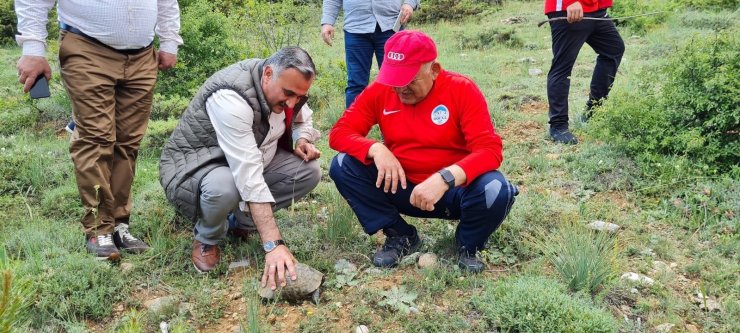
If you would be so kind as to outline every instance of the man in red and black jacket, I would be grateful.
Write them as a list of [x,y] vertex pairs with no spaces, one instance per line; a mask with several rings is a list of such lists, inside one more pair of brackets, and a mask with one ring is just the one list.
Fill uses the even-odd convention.
[[[374,254],[373,264],[380,267],[393,267],[404,256],[419,249],[420,241],[416,228],[405,221],[400,214],[417,217],[460,220],[456,233],[459,266],[467,271],[480,272],[485,266],[475,255],[507,216],[518,190],[497,170],[503,159],[501,138],[495,133],[484,96],[473,81],[459,74],[443,70],[437,60],[437,50],[433,40],[422,32],[406,30],[395,34],[385,45],[384,62],[376,80],[362,92],[332,128],[329,138],[330,147],[340,152],[333,160],[329,173],[340,193],[348,202],[367,234],[371,235],[382,229],[386,237],[385,245]],[[382,142],[367,137],[368,132],[377,123],[383,138]]]
[[592,108],[606,98],[613,82],[624,51],[624,43],[612,21],[608,20],[583,20],[584,17],[602,18],[607,17],[607,8],[612,7],[612,0],[545,0],[545,14],[550,18],[566,17],[567,19],[550,21],[552,40],[553,61],[548,75],[547,90],[548,88],[550,134],[551,138],[557,143],[576,144],[577,140],[568,129],[568,99],[571,72],[579,52],[584,43],[590,45],[598,55],[590,86],[589,97],[582,120],[586,121],[591,116]]

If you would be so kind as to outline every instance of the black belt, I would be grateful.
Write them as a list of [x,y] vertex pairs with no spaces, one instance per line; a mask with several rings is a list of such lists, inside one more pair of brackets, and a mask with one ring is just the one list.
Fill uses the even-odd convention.
[[152,43],[144,47],[136,49],[117,49],[110,46],[84,33],[78,29],[60,21],[59,26],[61,30],[64,30],[82,37],[90,41],[110,49],[119,53],[130,55],[139,53],[150,48],[152,45]]

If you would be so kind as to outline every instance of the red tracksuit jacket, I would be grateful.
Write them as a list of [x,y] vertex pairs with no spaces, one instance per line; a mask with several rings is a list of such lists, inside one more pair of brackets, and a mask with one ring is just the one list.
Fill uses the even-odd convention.
[[583,8],[584,13],[588,13],[611,7],[612,7],[613,0],[545,0],[545,5],[544,10],[545,14],[558,11],[565,11],[568,6],[576,2],[580,2]]
[[365,137],[375,124],[379,125],[385,144],[399,161],[409,181],[418,184],[444,167],[456,164],[465,170],[468,184],[485,172],[497,170],[503,159],[501,138],[495,133],[485,98],[473,81],[459,74],[442,70],[438,76],[428,96],[416,105],[404,105],[391,87],[375,83],[367,87],[344,113],[333,127],[329,135],[329,144],[332,149],[346,153],[368,165],[373,162],[367,158],[368,149],[377,141]]

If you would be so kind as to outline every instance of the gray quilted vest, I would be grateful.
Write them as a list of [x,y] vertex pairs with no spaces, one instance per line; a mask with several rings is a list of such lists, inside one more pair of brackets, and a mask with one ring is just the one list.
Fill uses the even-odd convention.
[[[215,92],[222,89],[229,89],[235,91],[247,102],[254,112],[253,130],[257,144],[261,146],[269,129],[268,118],[271,112],[260,85],[264,60],[260,59],[247,59],[221,70],[209,78],[198,91],[186,110],[163,150],[160,161],[160,182],[164,189],[167,198],[183,216],[194,221],[199,216],[199,206],[200,184],[205,175],[216,167],[228,165],[224,154],[218,143],[216,135],[205,106],[207,99]],[[291,131],[293,116],[291,110],[286,110],[286,132],[278,143],[281,148],[292,151]],[[302,101],[292,110],[300,110],[306,101]]]

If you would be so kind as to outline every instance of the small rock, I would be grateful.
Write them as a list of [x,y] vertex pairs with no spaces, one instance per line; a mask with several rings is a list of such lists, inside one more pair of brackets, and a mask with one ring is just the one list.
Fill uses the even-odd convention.
[[655,327],[655,331],[659,333],[667,333],[671,332],[675,325],[670,323],[665,323]]
[[335,262],[334,268],[337,273],[353,273],[357,272],[357,266],[347,260],[343,259],[340,259]]
[[234,273],[242,271],[248,269],[250,265],[250,261],[247,259],[242,259],[244,260],[235,261],[230,263],[228,269],[229,273]]
[[168,333],[169,331],[169,326],[167,322],[163,321],[159,323],[159,325],[161,333]]
[[535,59],[531,57],[524,57],[517,60],[519,61],[517,62],[522,63],[535,63]]
[[708,296],[704,296],[701,292],[697,292],[697,296],[694,299],[694,303],[699,305],[700,309],[707,311],[722,311],[720,303],[716,301],[713,297]]
[[438,259],[436,255],[432,253],[424,253],[419,257],[418,262],[418,266],[421,268],[432,268],[436,267],[438,263]]
[[233,326],[232,332],[235,333],[242,333],[242,329],[241,326],[235,326],[234,328]]
[[587,225],[587,228],[599,231],[616,232],[620,227],[619,225],[607,222],[597,220],[592,222]]
[[670,270],[669,266],[665,263],[661,261],[657,261],[657,260],[653,262],[653,268],[658,272],[665,272],[670,271]]
[[154,313],[158,313],[165,308],[172,306],[176,306],[179,300],[176,296],[165,296],[154,299],[145,302],[144,305],[148,310]]
[[127,273],[133,270],[133,264],[129,263],[122,263],[121,262],[120,267],[122,273]]
[[619,278],[628,280],[632,282],[636,282],[645,285],[649,286],[653,284],[654,280],[646,276],[642,275],[632,272],[628,272],[623,274],[623,275]]
[[415,253],[407,255],[402,259],[401,260],[399,264],[401,266],[408,266],[412,265],[416,263],[421,254],[420,252],[415,252]]
[[358,325],[355,331],[355,333],[369,333],[369,330],[367,326],[363,325]]
[[418,314],[419,312],[418,308],[414,307],[410,307],[409,310],[410,313],[413,314]]
[[381,275],[385,272],[383,270],[377,267],[371,267],[365,270],[365,274],[367,274],[373,276]]
[[670,263],[669,267],[671,268],[675,268],[677,267],[677,263],[673,262],[671,263]]
[[178,308],[178,313],[180,316],[184,316],[190,313],[192,305],[190,303],[184,302],[180,304]]
[[686,330],[690,333],[698,333],[700,332],[698,328],[694,325],[690,324],[686,324],[685,326]]
[[639,292],[639,290],[635,288],[631,288],[630,291],[632,294],[638,294]]
[[538,76],[543,74],[543,71],[541,69],[537,68],[532,68],[528,70],[529,75],[532,76]]

